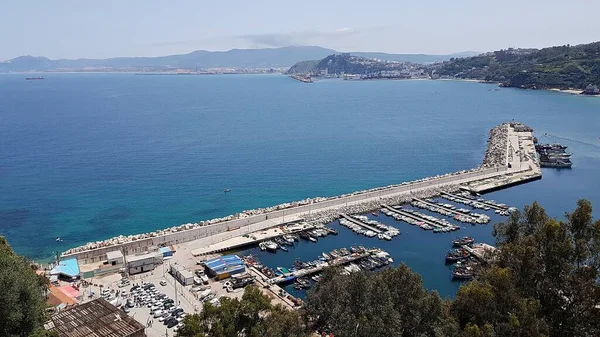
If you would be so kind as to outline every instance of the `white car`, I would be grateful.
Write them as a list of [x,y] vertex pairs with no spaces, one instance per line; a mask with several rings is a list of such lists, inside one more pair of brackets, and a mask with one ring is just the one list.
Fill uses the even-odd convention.
[[160,316],[158,320],[160,321],[158,322],[162,322],[166,319],[170,317],[171,316],[167,313],[165,313],[161,316]]
[[158,310],[154,312],[153,317],[156,318],[157,318],[163,315],[165,313],[161,310]]
[[123,290],[122,292],[121,290],[121,296],[123,297],[127,297],[128,296],[127,291]]

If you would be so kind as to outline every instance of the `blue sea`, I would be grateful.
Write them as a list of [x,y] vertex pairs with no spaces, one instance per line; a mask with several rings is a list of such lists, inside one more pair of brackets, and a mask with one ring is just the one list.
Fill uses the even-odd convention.
[[[325,80],[308,85],[280,75],[138,76],[131,74],[45,74],[43,81],[25,81],[23,74],[0,75],[0,231],[18,253],[43,261],[68,248],[122,234],[132,234],[227,215],[243,210],[316,196],[329,196],[478,166],[483,157],[490,127],[514,119],[532,126],[541,142],[562,142],[574,153],[572,170],[543,169],[543,180],[485,195],[492,199],[519,207],[537,200],[554,216],[561,217],[574,207],[578,198],[587,198],[596,205],[595,217],[600,217],[600,99],[548,92],[511,89],[476,83],[444,81],[359,81]],[[359,237],[341,227],[341,236],[325,238],[316,246],[305,243],[291,252],[271,255],[267,264],[290,266],[295,257],[316,258],[316,253],[357,243],[380,245],[391,253],[397,263],[404,262],[422,275],[426,286],[450,297],[459,285],[449,282],[448,269],[443,266],[443,255],[453,237],[423,231],[398,222],[403,235],[388,243]],[[464,232],[492,244],[491,225],[465,228]]]

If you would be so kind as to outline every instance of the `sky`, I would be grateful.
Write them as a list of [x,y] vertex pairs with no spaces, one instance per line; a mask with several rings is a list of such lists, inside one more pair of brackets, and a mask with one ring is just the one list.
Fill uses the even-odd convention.
[[156,56],[187,53],[196,50],[227,50],[237,48],[262,48],[295,45],[315,45],[342,51],[376,51],[394,53],[412,53],[445,54],[464,51],[486,52],[510,47],[542,47],[555,45],[587,43],[600,40],[600,21],[596,18],[600,10],[600,0],[507,0],[497,1],[475,0],[359,0],[304,0],[300,1],[272,0],[173,0],[167,1],[145,0],[66,0],[60,1],[0,0],[0,61],[23,55],[44,56],[52,59],[65,58],[102,58],[122,56]]

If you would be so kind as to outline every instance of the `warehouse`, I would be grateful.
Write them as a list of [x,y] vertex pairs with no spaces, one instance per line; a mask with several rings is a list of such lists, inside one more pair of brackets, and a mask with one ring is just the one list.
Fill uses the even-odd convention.
[[204,262],[207,272],[210,276],[215,277],[218,281],[232,276],[238,274],[245,272],[245,268],[244,261],[236,255],[227,255],[208,260]]
[[127,256],[127,270],[130,275],[151,271],[155,269],[156,265],[162,263],[162,254],[155,252],[146,254],[134,256]]

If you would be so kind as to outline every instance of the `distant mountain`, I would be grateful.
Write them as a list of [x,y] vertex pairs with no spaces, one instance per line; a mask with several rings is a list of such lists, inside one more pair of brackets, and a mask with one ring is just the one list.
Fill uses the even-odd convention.
[[[55,71],[83,70],[130,71],[160,71],[177,69],[230,68],[276,68],[289,67],[302,60],[319,60],[331,54],[340,53],[335,50],[313,46],[294,46],[289,47],[262,49],[237,49],[221,52],[214,52],[199,50],[186,54],[157,57],[123,57],[103,59],[64,59],[52,60],[45,57],[22,56],[9,60],[0,63],[0,72]],[[351,54],[371,58],[377,58],[382,60],[421,63],[428,63],[448,60],[453,57],[458,57],[457,54],[447,55],[397,54],[356,52]]]
[[473,57],[454,59],[432,67],[439,75],[498,82],[505,86],[535,89],[557,88],[562,89],[576,88],[581,89],[591,88],[593,93],[595,86],[600,85],[600,42],[572,46],[568,45],[537,49],[508,49],[483,54]]

